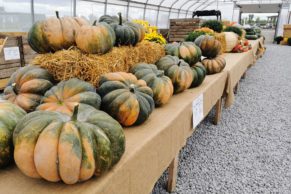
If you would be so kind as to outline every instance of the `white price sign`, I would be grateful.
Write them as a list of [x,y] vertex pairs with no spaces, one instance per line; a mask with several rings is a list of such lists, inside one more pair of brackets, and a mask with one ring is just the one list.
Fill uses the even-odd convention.
[[15,60],[20,59],[20,56],[19,47],[7,47],[5,48],[4,49],[4,57],[5,61],[11,60]]
[[197,126],[202,120],[204,115],[203,112],[203,94],[202,94],[192,102],[192,106],[193,118],[192,117],[193,123],[193,128],[194,130]]

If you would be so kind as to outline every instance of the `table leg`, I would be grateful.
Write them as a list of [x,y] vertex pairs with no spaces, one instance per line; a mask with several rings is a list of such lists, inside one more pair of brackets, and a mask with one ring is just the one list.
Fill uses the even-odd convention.
[[214,124],[217,125],[221,118],[222,106],[222,98],[220,98],[217,102],[215,106],[215,111],[216,111],[215,115]]
[[179,158],[179,154],[177,154],[177,155],[172,161],[169,167],[168,179],[167,190],[167,191],[171,193],[172,192],[174,192],[176,186],[177,174],[178,162]]
[[234,90],[234,94],[237,94],[239,85],[239,82],[238,82],[235,87]]

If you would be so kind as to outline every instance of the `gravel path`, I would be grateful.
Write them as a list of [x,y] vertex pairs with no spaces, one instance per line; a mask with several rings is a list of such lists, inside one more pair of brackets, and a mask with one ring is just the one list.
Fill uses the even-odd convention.
[[[180,153],[180,155],[176,193],[184,194],[203,193],[222,193],[227,194],[244,193],[248,194],[255,193],[291,193],[291,47],[283,46],[268,45],[266,53],[263,58],[259,60],[255,66],[248,70],[246,79],[242,80],[236,98],[235,102],[231,108],[227,109],[223,109],[222,120],[218,126],[212,125],[213,112],[200,124],[197,131],[188,140],[187,144]],[[157,182],[153,191],[154,194],[166,193],[166,181],[167,173],[165,172]]]

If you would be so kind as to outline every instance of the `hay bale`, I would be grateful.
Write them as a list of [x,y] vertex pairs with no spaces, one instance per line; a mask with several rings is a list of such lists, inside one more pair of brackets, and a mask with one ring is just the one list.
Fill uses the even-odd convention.
[[103,55],[92,54],[88,54],[82,53],[79,49],[75,47],[65,50],[58,51],[54,53],[40,54],[33,60],[32,64],[41,66],[43,68],[48,70],[54,77],[57,81],[67,80],[71,78],[78,78],[85,81],[89,82],[97,87],[100,75],[111,72],[120,72],[118,71],[128,72],[131,67],[136,64],[141,62],[148,63],[154,63],[166,54],[162,45],[153,42],[143,41],[134,47],[130,46],[115,47],[109,52]]
[[215,36],[215,39],[219,41],[221,44],[222,45],[221,54],[226,52],[226,43],[225,34],[223,33],[215,33],[214,38]]

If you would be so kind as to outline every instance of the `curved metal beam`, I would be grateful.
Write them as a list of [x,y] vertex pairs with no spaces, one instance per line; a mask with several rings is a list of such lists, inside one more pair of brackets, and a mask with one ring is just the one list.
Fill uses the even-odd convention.
[[163,0],[159,3],[158,8],[156,19],[156,26],[158,26],[158,21],[160,10],[162,3],[166,0]]

